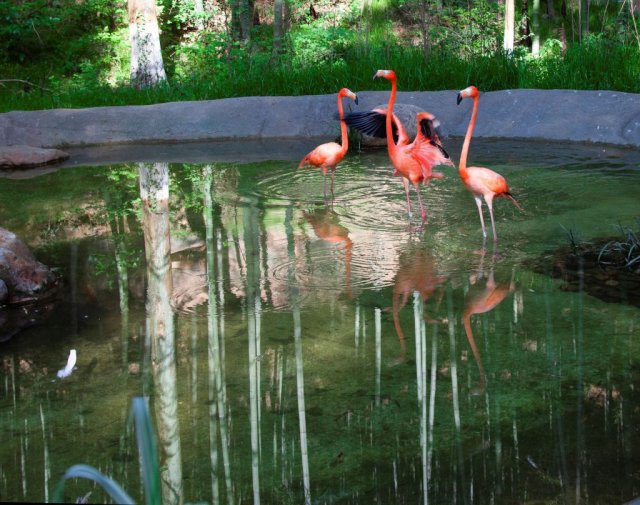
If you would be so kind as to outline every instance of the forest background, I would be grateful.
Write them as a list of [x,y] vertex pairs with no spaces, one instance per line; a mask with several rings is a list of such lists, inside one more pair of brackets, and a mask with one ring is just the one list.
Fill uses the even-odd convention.
[[355,90],[386,89],[386,83],[371,81],[375,69],[392,68],[398,73],[400,90],[458,90],[475,83],[482,91],[519,88],[564,89],[605,89],[640,93],[640,0],[157,0],[17,0],[0,2],[0,111],[156,103],[171,101],[213,99],[236,96],[330,94],[345,86]]

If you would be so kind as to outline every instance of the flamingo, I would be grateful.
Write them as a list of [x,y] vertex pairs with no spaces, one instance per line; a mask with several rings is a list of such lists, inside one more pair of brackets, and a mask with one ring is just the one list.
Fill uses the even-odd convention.
[[[406,350],[404,334],[400,321],[399,312],[403,309],[412,293],[419,292],[425,306],[430,298],[440,289],[440,285],[446,281],[448,277],[438,275],[434,259],[429,250],[423,247],[419,247],[405,252],[400,256],[400,266],[395,278],[392,297],[392,311],[394,324],[400,345],[400,354],[396,361],[404,362],[406,358]],[[427,314],[425,309],[424,318],[427,323],[434,324],[440,323],[441,321]],[[438,301],[443,296],[441,291]]]
[[[477,390],[480,393],[484,392],[486,383],[486,375],[480,354],[473,335],[471,320],[471,315],[486,313],[492,310],[497,306],[515,289],[512,281],[508,282],[496,283],[494,276],[494,270],[492,265],[484,287],[477,285],[476,289],[471,289],[467,294],[465,298],[465,307],[463,313],[463,323],[468,342],[479,370],[479,386]],[[483,259],[481,259],[476,279],[476,281],[483,276],[482,268]]]
[[[393,70],[378,70],[373,77],[382,77],[390,81],[392,86],[390,98],[386,110],[386,123],[385,134],[387,142],[389,157],[395,169],[394,174],[402,176],[406,196],[408,213],[411,217],[411,207],[409,193],[409,181],[413,184],[416,190],[421,211],[422,223],[426,221],[426,213],[422,202],[418,184],[422,182],[426,184],[433,178],[442,179],[443,173],[433,172],[431,167],[441,164],[453,166],[448,154],[441,145],[436,129],[438,123],[435,116],[427,112],[421,112],[416,115],[418,126],[417,133],[414,141],[410,143],[405,130],[400,121],[392,114],[397,91],[396,74]],[[394,141],[393,128],[394,124],[396,128],[397,142]]]
[[353,298],[350,285],[352,252],[353,243],[349,235],[349,230],[340,223],[339,216],[331,209],[325,208],[309,212],[303,211],[304,217],[311,225],[317,237],[322,240],[330,244],[334,244],[343,248],[345,252],[345,289],[349,298]]
[[463,98],[473,98],[473,109],[463,145],[459,165],[459,174],[465,187],[473,194],[478,210],[482,229],[483,241],[486,240],[487,235],[483,217],[482,202],[483,197],[489,210],[493,234],[494,243],[498,241],[495,225],[492,205],[494,197],[505,197],[509,199],[522,211],[521,206],[511,194],[507,183],[504,177],[491,169],[483,167],[467,167],[467,155],[477,116],[479,99],[479,90],[474,86],[470,86],[458,93],[457,98],[457,105],[461,103]]
[[342,102],[342,98],[345,97],[352,99],[357,105],[358,101],[357,95],[347,88],[342,88],[337,95],[337,105],[341,129],[341,145],[335,142],[330,142],[319,145],[306,155],[299,164],[298,169],[302,168],[307,163],[322,169],[322,171],[325,176],[325,185],[327,170],[331,170],[332,189],[333,187],[333,178],[336,167],[343,159],[348,149],[348,140],[347,127],[344,121],[344,115]]

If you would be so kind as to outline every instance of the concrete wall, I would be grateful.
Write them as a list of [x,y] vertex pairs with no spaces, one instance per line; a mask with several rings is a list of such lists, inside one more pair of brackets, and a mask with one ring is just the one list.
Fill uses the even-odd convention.
[[[19,111],[0,114],[0,145],[26,144],[43,147],[75,147],[95,145],[112,145],[151,142],[178,142],[214,140],[318,138],[335,137],[340,129],[333,117],[337,107],[335,95],[294,97],[248,97],[196,102],[181,102],[142,106],[106,107],[83,109],[63,109],[27,112]],[[479,115],[474,137],[545,139],[564,141],[593,142],[640,147],[640,95],[606,91],[538,90],[505,90],[481,94]],[[472,104],[469,99],[456,106],[456,91],[434,92],[399,92],[397,102],[415,105],[438,115],[444,135],[464,136]],[[358,92],[360,106],[345,100],[352,110],[365,110],[388,101],[389,92]]]

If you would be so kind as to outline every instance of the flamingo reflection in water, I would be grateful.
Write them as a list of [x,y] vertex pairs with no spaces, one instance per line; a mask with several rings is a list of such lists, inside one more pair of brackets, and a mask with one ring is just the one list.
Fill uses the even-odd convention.
[[463,313],[463,323],[468,342],[479,370],[479,381],[478,386],[474,391],[475,395],[484,393],[486,386],[486,374],[478,348],[472,331],[471,316],[477,314],[481,314],[489,312],[501,303],[514,289],[513,278],[508,282],[496,282],[494,274],[494,261],[493,259],[486,280],[482,281],[485,276],[484,267],[484,256],[482,256],[479,263],[478,268],[474,274],[470,276],[471,288],[465,298],[465,305]]
[[332,244],[334,244],[344,249],[345,277],[345,291],[350,299],[352,298],[351,285],[351,264],[353,243],[349,236],[349,230],[340,223],[339,215],[333,210],[327,207],[314,209],[313,212],[303,211],[304,218],[312,227],[316,236],[323,241]]
[[[392,310],[394,325],[399,341],[401,351],[395,363],[403,363],[406,359],[406,349],[404,335],[400,322],[399,314],[407,302],[411,293],[418,292],[424,304],[433,296],[442,284],[446,281],[447,277],[438,274],[433,256],[428,248],[423,245],[411,246],[400,255],[400,266],[396,275],[393,288],[392,303]],[[425,310],[422,315],[426,322],[434,324],[443,322],[442,320],[432,317]],[[438,296],[438,304],[442,298],[443,293],[440,289]]]

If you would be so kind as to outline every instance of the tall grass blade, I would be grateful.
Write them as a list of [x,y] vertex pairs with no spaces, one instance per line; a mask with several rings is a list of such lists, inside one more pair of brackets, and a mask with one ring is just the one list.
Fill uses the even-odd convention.
[[148,404],[148,398],[138,397],[134,397],[132,401],[132,407],[129,419],[129,425],[132,417],[133,419],[138,449],[141,475],[144,490],[145,502],[149,505],[156,505],[161,503],[161,498],[160,475],[158,462],[157,447],[155,439],[155,434],[151,420]]
[[67,480],[71,478],[82,478],[92,480],[102,487],[107,494],[118,504],[135,504],[134,500],[123,490],[119,484],[112,479],[106,476],[92,466],[82,464],[78,464],[70,467],[61,479],[57,486],[53,496],[53,501],[57,503],[64,502],[63,496],[64,486]]

